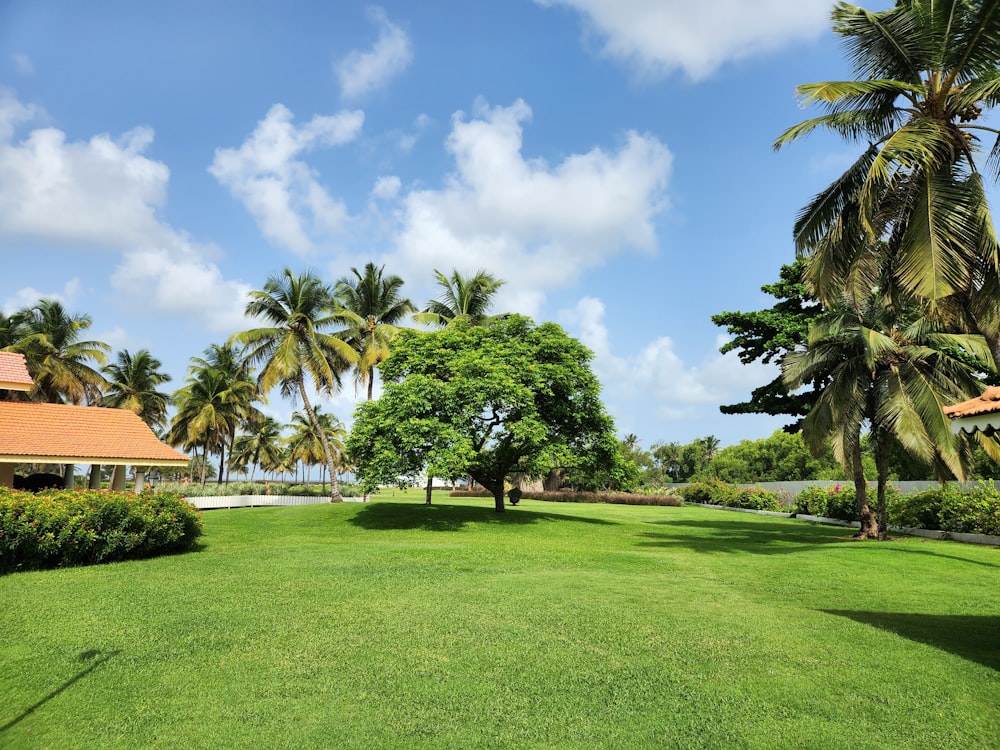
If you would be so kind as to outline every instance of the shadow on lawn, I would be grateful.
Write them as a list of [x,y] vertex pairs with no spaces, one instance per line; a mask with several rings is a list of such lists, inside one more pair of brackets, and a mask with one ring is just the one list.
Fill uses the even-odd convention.
[[421,529],[435,531],[457,531],[472,523],[484,524],[525,525],[551,520],[607,525],[613,523],[605,520],[528,510],[523,508],[509,508],[503,513],[498,513],[490,506],[475,506],[442,504],[428,505],[409,503],[378,502],[367,505],[347,522],[368,530],[398,530]]
[[[663,526],[694,529],[696,533],[658,531],[640,534],[653,541],[640,542],[640,546],[670,547],[685,547],[700,552],[748,552],[756,554],[784,554],[804,550],[831,543],[843,543],[858,544],[859,548],[891,554],[923,555],[954,560],[985,567],[1000,568],[999,564],[960,555],[963,545],[956,543],[946,549],[957,554],[944,553],[945,547],[937,545],[932,549],[922,549],[911,545],[903,546],[869,540],[862,541],[853,539],[854,528],[818,525],[794,520],[790,522],[726,520],[677,520],[656,522]],[[902,537],[913,541],[917,538]]]
[[23,711],[18,715],[0,727],[0,734],[6,732],[50,701],[114,657],[121,653],[120,649],[107,652],[98,650],[87,650],[77,655],[77,660],[81,662],[91,662],[88,666],[77,673],[57,688]]
[[851,542],[852,529],[833,527],[820,528],[790,523],[737,521],[733,520],[705,521],[677,520],[661,522],[665,526],[678,528],[677,532],[662,531],[646,532],[639,535],[648,541],[638,542],[639,546],[654,547],[684,547],[697,552],[722,553],[786,554],[814,548],[825,544]]
[[958,615],[931,615],[925,614],[830,610],[821,610],[825,613],[848,618],[951,653],[1000,672],[1000,616]]

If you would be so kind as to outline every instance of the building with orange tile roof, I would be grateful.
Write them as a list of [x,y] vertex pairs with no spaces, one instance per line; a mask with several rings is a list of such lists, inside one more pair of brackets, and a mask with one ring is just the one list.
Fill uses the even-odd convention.
[[23,355],[9,352],[0,352],[0,390],[9,390],[27,392],[33,387],[33,380],[28,371]]
[[1000,427],[1000,387],[992,386],[985,389],[981,396],[947,407],[943,408],[944,413],[952,420],[951,425],[953,434],[963,431],[971,434],[978,431],[991,435]]
[[[111,485],[117,489],[124,489],[125,467],[133,465],[140,488],[143,480],[143,468],[151,466],[186,466],[190,458],[160,441],[140,417],[129,410],[86,406],[0,400],[0,486],[12,486],[15,464],[24,463],[72,465],[76,464],[109,465],[117,467]],[[0,352],[0,389],[26,391],[33,386],[22,355],[8,352]]]

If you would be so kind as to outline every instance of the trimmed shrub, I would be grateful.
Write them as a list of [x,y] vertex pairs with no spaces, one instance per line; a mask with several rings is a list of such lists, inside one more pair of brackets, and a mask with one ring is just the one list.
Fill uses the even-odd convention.
[[[180,483],[176,482],[162,483],[159,488],[185,497],[207,497],[245,495],[250,496],[270,494],[284,496],[307,496],[316,497],[328,495],[330,491],[329,482],[325,488],[320,483],[298,484],[257,480],[253,481],[236,481],[220,484],[215,481],[207,482],[203,488],[199,482]],[[358,485],[341,483],[340,488],[343,497],[356,497],[364,494]]]
[[745,488],[734,488],[732,495],[726,504],[729,507],[780,512],[784,509],[782,505],[782,495],[776,492],[757,487]]
[[895,499],[889,506],[890,525],[906,528],[918,528],[932,530],[940,530],[940,516],[943,494],[961,492],[958,488],[953,486],[949,488],[932,488],[907,494]]
[[689,484],[679,490],[684,500],[695,503],[710,504],[726,506],[731,506],[736,494],[736,488],[715,477],[708,477],[700,481]]
[[[794,513],[837,519],[851,522],[859,520],[854,484],[837,484],[831,487],[809,486],[795,497]],[[877,502],[877,488],[869,485],[867,491],[869,505],[874,512]],[[891,507],[899,493],[893,487],[886,487],[886,504]]]
[[963,492],[950,492],[946,491],[942,493],[939,520],[941,529],[947,531],[996,535],[1000,535],[1000,494],[995,487],[991,479],[977,487]]
[[[682,499],[674,495],[651,495],[627,493],[606,493],[562,491],[522,492],[522,499],[530,499],[551,502],[574,503],[601,503],[620,504],[640,506],[661,506],[678,507],[682,505]],[[493,498],[492,494],[485,490],[455,490],[450,493],[450,497],[465,498]]]
[[200,513],[178,495],[168,492],[123,493],[100,490],[50,490],[36,494],[0,488],[0,573],[22,570],[51,568],[135,559],[189,549],[202,532]]

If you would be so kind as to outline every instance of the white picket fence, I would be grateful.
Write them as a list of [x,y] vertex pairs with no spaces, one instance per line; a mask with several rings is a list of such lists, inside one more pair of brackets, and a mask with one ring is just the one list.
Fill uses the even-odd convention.
[[[297,506],[329,503],[329,496],[298,496],[276,495],[231,495],[227,496],[191,497],[185,499],[200,510],[227,508],[267,507],[282,506]],[[360,502],[363,498],[344,498],[345,502]]]

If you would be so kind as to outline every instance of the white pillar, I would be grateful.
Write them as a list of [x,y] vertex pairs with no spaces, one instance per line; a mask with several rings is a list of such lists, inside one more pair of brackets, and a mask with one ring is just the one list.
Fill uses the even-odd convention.
[[135,482],[134,483],[134,492],[139,493],[144,489],[145,481],[145,474],[143,468],[138,467],[134,467]]
[[15,464],[11,463],[0,463],[0,486],[9,488],[13,488],[13,483]]
[[64,470],[64,488],[71,489],[74,487],[75,464],[66,464]]

